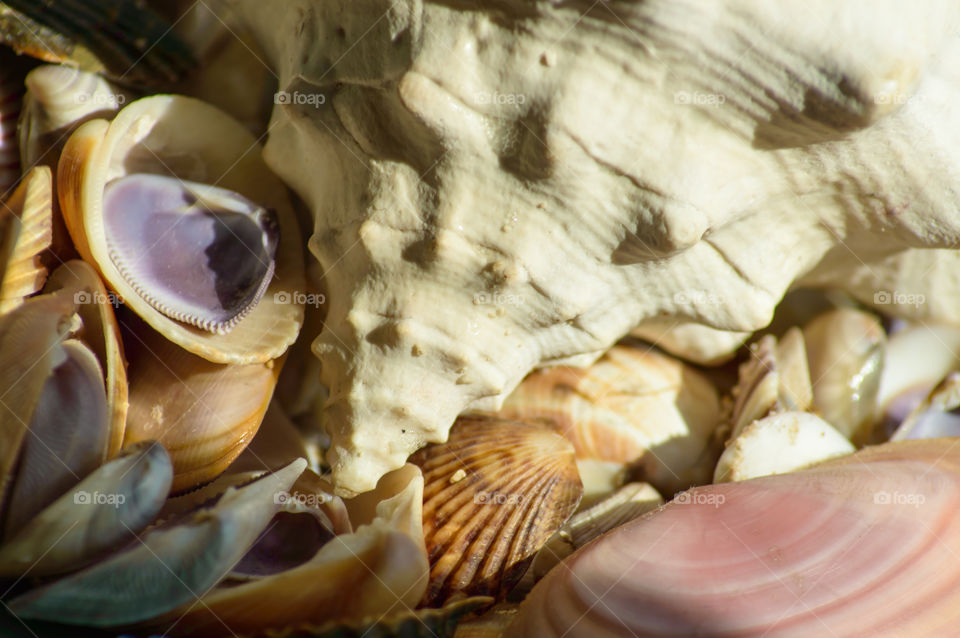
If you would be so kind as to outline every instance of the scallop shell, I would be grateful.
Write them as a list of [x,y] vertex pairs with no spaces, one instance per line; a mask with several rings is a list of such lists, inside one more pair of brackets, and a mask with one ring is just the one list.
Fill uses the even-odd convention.
[[422,467],[425,481],[423,519],[424,534],[431,564],[429,588],[424,598],[424,604],[433,605],[464,595],[491,595],[502,598],[515,585],[539,549],[575,510],[582,492],[571,444],[545,425],[477,417],[460,417],[447,443],[431,446],[413,456],[410,461]]
[[804,637],[818,635],[849,636],[949,636],[960,619],[957,554],[960,535],[960,449],[953,438],[923,441],[907,441],[875,447],[801,472],[736,483],[696,488],[658,511],[620,527],[577,552],[543,579],[526,599],[505,637],[690,636],[696,635]]
[[174,466],[173,493],[181,492],[215,479],[236,459],[255,435],[269,405],[280,367],[273,362],[236,365],[215,364],[178,347],[134,317],[123,318],[130,392],[124,446],[145,440],[157,440],[169,451]]
[[[304,287],[303,266],[298,228],[282,184],[271,175],[258,156],[255,139],[238,123],[220,110],[190,98],[175,96],[152,96],[129,104],[108,124],[102,120],[91,120],[80,127],[71,137],[63,151],[58,168],[58,192],[67,227],[82,257],[97,267],[102,277],[123,302],[165,337],[188,351],[217,363],[261,363],[280,356],[296,339],[303,317],[301,293]],[[164,293],[148,282],[130,283],[121,271],[123,263],[115,263],[106,231],[105,188],[123,178],[152,174],[176,178],[173,184],[212,183],[275,211],[279,225],[279,244],[276,250],[276,270],[260,302],[226,334],[211,333],[180,322],[159,311],[149,300]],[[204,202],[217,195],[185,185],[182,197]],[[209,268],[213,273],[223,265],[211,260],[209,267],[198,263],[197,268]],[[242,262],[222,274],[231,277],[234,268],[247,268]],[[161,223],[162,215],[150,219],[150,223]],[[139,286],[147,298],[136,291]],[[219,246],[209,245],[207,252]]]
[[651,482],[664,493],[672,494],[691,485],[708,481],[716,456],[712,449],[714,431],[720,419],[719,399],[712,384],[692,368],[672,358],[654,351],[616,345],[592,365],[583,369],[560,367],[532,372],[506,400],[497,415],[509,419],[527,420],[545,417],[573,443],[578,459],[593,459],[637,466],[642,479]]
[[[861,5],[817,0],[816,10],[752,0],[721,2],[706,18],[695,2],[658,0],[576,12],[568,3],[501,3],[483,8],[431,1],[390,9],[390,19],[373,23],[367,5],[304,0],[296,12],[276,11],[256,0],[234,0],[280,78],[265,158],[314,212],[313,253],[321,265],[332,304],[315,347],[330,394],[326,417],[333,440],[329,457],[340,490],[363,491],[420,445],[442,440],[457,416],[468,410],[493,411],[533,368],[556,364],[586,365],[635,327],[652,319],[701,324],[719,330],[750,332],[767,325],[778,302],[794,284],[838,288],[883,311],[930,320],[960,321],[959,191],[955,187],[960,170],[956,32],[960,6],[945,0],[904,9],[892,3],[865,13]],[[926,303],[883,303],[896,290]]]
[[63,291],[76,305],[76,310],[82,321],[82,326],[76,335],[92,349],[105,373],[105,387],[111,423],[107,455],[109,459],[118,453],[123,442],[128,406],[128,387],[126,365],[120,333],[114,313],[117,298],[109,293],[93,268],[84,261],[72,260],[64,263],[51,274],[45,287],[45,292]]
[[0,243],[3,247],[3,265],[0,277],[0,315],[22,304],[24,298],[33,295],[41,289],[47,276],[47,268],[43,258],[52,241],[53,210],[51,170],[44,166],[37,166],[29,171],[13,194],[4,203],[0,211]]

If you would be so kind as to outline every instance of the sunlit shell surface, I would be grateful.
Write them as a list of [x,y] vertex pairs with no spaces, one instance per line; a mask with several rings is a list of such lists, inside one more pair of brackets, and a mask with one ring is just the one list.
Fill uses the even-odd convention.
[[[782,295],[796,284],[838,288],[891,314],[952,321],[960,319],[958,180],[960,176],[960,70],[960,5],[950,0],[873,6],[818,0],[803,5],[755,0],[725,0],[705,8],[694,0],[583,4],[510,0],[493,3],[295,0],[295,10],[279,11],[259,0],[232,0],[258,38],[280,83],[264,157],[314,213],[310,250],[323,268],[330,303],[324,329],[314,345],[330,395],[325,416],[333,441],[329,458],[340,490],[363,491],[420,445],[442,440],[457,416],[468,410],[493,411],[533,368],[557,364],[586,365],[635,327],[654,318],[742,333],[765,327]],[[895,290],[924,296],[924,304],[886,302]]]
[[694,489],[679,496],[663,509],[621,527],[579,551],[535,587],[506,637],[694,636],[952,636],[960,619],[960,569],[956,557],[960,549],[960,451],[956,438],[892,443],[797,473]]
[[0,205],[0,258],[3,262],[0,266],[0,315],[21,304],[24,298],[39,291],[47,277],[47,267],[43,260],[45,251],[51,246],[53,222],[52,181],[50,168],[39,165],[28,172],[10,197]]
[[425,540],[431,564],[430,583],[424,602],[435,606],[456,595],[472,594],[504,596],[520,577],[537,551],[574,511],[582,492],[571,445],[547,426],[497,419],[462,417],[454,427],[449,442],[429,447],[413,456],[410,461],[422,467],[425,482],[423,519]]
[[[93,119],[76,130],[63,150],[58,167],[58,195],[70,235],[83,259],[95,265],[106,282],[124,303],[168,339],[192,353],[218,363],[258,363],[279,357],[295,340],[303,317],[303,256],[298,229],[284,186],[268,171],[256,151],[256,141],[243,126],[218,109],[194,99],[178,96],[151,96],[129,104],[109,123]],[[133,186],[133,200],[149,204],[137,214],[116,218],[126,206],[112,207],[112,195],[121,197],[119,184]],[[184,238],[185,223],[196,228],[186,235],[195,249],[191,252],[169,244],[174,236]],[[190,313],[189,306],[210,301],[209,314]],[[246,306],[237,307],[238,288],[224,284],[239,283]],[[247,209],[250,215],[226,213],[222,210]],[[189,320],[185,323],[172,318],[157,308]],[[126,226],[131,219],[147,226]],[[163,265],[176,269],[176,273],[164,272]],[[210,333],[189,323],[214,329]],[[272,220],[276,214],[279,240]],[[161,234],[151,224],[166,228]],[[275,271],[270,258],[276,252]]]

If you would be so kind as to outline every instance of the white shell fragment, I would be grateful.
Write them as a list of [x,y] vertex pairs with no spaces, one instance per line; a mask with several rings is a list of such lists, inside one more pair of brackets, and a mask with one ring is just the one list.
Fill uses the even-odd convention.
[[731,0],[709,4],[672,0],[594,4],[503,2],[466,5],[439,1],[330,3],[319,0],[294,0],[284,12],[258,0],[233,0],[280,78],[265,158],[313,211],[315,227],[309,247],[322,266],[330,302],[324,330],[314,344],[330,393],[326,418],[333,442],[328,458],[341,491],[364,491],[421,445],[443,440],[458,413],[494,409],[533,368],[558,363],[587,364],[638,324],[662,317],[745,333],[766,326],[781,296],[795,283],[838,288],[892,315],[960,321],[960,253],[950,250],[960,242],[960,121],[958,80],[960,5],[951,0],[920,3],[815,0],[802,4]]
[[813,414],[801,412],[781,412],[756,421],[745,427],[741,433],[730,442],[718,461],[714,476],[714,482],[740,481],[761,476],[791,472],[824,460],[854,452],[855,448],[847,439],[828,423]]

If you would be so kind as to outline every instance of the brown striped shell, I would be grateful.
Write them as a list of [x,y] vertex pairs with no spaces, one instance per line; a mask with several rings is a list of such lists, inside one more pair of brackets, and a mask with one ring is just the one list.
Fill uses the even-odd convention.
[[425,481],[423,514],[424,534],[431,565],[430,581],[424,602],[434,606],[463,595],[491,595],[502,598],[519,579],[537,551],[574,511],[581,497],[582,487],[577,471],[573,447],[567,440],[545,425],[474,416],[458,418],[447,443],[430,446],[412,456],[410,461],[422,467]]

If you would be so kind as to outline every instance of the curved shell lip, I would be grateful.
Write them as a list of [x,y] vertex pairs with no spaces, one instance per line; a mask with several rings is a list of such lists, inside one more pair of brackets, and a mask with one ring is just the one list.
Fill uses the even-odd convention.
[[[299,292],[305,289],[303,254],[299,229],[284,185],[269,171],[257,151],[257,142],[240,124],[215,107],[185,96],[157,95],[135,101],[120,111],[110,124],[103,120],[89,120],[73,134],[62,154],[58,174],[61,203],[70,233],[83,257],[94,265],[120,300],[166,338],[187,350],[214,363],[261,363],[279,357],[297,339],[304,313]],[[102,215],[104,188],[107,182],[133,172],[162,174],[231,190],[275,212],[281,230],[277,247],[275,270],[259,303],[225,334],[212,333],[168,317],[142,298],[126,280],[109,256]]]

